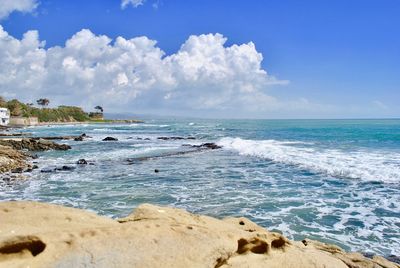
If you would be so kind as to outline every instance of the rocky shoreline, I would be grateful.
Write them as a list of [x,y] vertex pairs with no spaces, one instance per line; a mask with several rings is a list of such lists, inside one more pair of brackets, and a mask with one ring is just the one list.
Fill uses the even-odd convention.
[[369,258],[357,253],[348,253],[336,246],[310,240],[292,241],[278,233],[270,232],[245,218],[228,218],[221,220],[206,216],[191,214],[183,210],[146,204],[141,205],[131,214],[124,218],[115,220],[82,210],[50,204],[34,202],[14,202],[0,202],[0,267],[208,267],[286,267],[307,268],[311,267],[364,268],[399,268],[399,265],[379,256]]
[[[98,267],[176,267],[343,267],[400,268],[400,265],[378,256],[367,256],[357,253],[347,253],[335,246],[309,240],[291,241],[279,234],[270,232],[244,218],[219,220],[204,216],[194,215],[178,209],[158,207],[150,205],[142,205],[126,218],[114,220],[103,217],[81,210],[34,202],[0,202],[0,267],[19,267],[29,265],[33,267],[74,267],[79,266]],[[26,173],[36,169],[34,152],[50,150],[70,150],[71,146],[54,142],[60,140],[78,142],[92,138],[84,134],[72,136],[30,137],[30,134],[18,133],[8,133],[0,137],[0,179],[7,183],[12,183],[18,173]],[[198,143],[196,144],[183,144],[182,149],[177,151],[158,155],[125,159],[126,164],[131,165],[144,161],[165,157],[177,156],[192,153],[221,149],[216,143]],[[41,167],[40,172],[72,172],[80,165],[94,165],[96,161],[80,159],[73,165],[66,165],[54,167]],[[195,137],[162,137],[152,138],[165,141],[186,140],[195,140]],[[105,137],[102,142],[119,142],[115,137]],[[399,261],[396,256],[390,260]],[[137,141],[143,139],[136,136]]]

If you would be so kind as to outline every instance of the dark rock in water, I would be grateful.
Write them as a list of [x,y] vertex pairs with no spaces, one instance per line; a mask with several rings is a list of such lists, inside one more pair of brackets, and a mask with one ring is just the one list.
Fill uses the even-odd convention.
[[41,172],[44,173],[50,173],[58,171],[70,171],[75,170],[75,167],[71,166],[66,166],[65,164],[64,166],[56,167],[49,167],[41,169]]
[[159,173],[159,170],[157,169],[154,170],[155,173]]
[[89,137],[85,134],[87,133],[83,133],[82,132],[81,137]]
[[34,165],[33,164],[32,169],[37,169],[40,168],[36,165]]
[[30,156],[32,157],[30,158],[34,159],[38,159],[40,157],[36,154],[34,154]]
[[400,264],[400,256],[390,255],[391,256],[387,256],[386,259],[390,261],[395,263]]
[[149,138],[144,138],[144,140],[152,140]]
[[86,165],[89,163],[84,159],[79,159],[77,162],[78,165]]
[[118,139],[113,137],[107,137],[102,140],[103,141],[118,141]]
[[45,168],[41,169],[41,172],[44,173],[51,173],[56,171],[56,168],[52,167],[47,167],[49,168]]
[[189,140],[193,140],[196,138],[194,137],[190,137],[192,136],[187,137],[183,137],[175,136],[168,137],[162,136],[163,137],[159,137],[156,139],[163,140],[185,140],[185,139]]
[[203,148],[215,150],[213,149],[220,149],[223,147],[221,146],[220,146],[214,143],[204,143],[200,145],[194,145],[191,147],[199,148]]
[[57,167],[56,170],[61,171],[71,171],[75,169],[75,167],[71,166],[67,166],[65,165],[61,167]]
[[362,255],[367,258],[372,259],[375,254],[368,252],[362,252]]
[[16,168],[12,170],[11,169],[11,173],[23,173],[24,169],[21,167],[17,168]]
[[83,141],[83,136],[79,136],[79,137],[74,138],[74,141]]

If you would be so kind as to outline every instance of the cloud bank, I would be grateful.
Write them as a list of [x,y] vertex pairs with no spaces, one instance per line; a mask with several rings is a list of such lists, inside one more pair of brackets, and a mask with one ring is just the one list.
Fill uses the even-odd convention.
[[35,0],[1,0],[0,7],[0,20],[5,19],[9,16],[12,12],[17,11],[25,13],[29,13],[34,11],[38,5],[38,2]]
[[227,39],[220,34],[191,35],[175,54],[167,55],[157,46],[157,42],[144,36],[130,39],[119,37],[114,40],[104,35],[97,35],[86,29],[79,31],[66,41],[65,45],[45,48],[45,42],[40,40],[37,31],[27,31],[20,40],[10,35],[0,26],[0,94],[8,98],[17,97],[26,101],[32,101],[41,97],[49,97],[54,104],[68,103],[91,107],[97,103],[108,108],[117,107],[121,110],[133,110],[150,108],[184,110],[264,109],[276,105],[276,100],[263,92],[267,86],[288,83],[269,75],[261,66],[263,58],[252,42],[239,45],[225,46]]

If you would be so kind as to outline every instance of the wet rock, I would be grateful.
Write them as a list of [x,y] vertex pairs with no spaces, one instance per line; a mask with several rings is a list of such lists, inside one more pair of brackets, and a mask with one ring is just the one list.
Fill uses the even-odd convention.
[[11,173],[23,173],[24,169],[21,167],[17,167],[19,168],[16,168],[12,170],[11,169]]
[[186,137],[173,136],[169,137],[163,136],[162,137],[158,137],[157,139],[162,140],[193,140],[196,138],[194,137],[190,137],[192,136]]
[[400,256],[391,255],[385,258],[390,261],[395,263],[400,264]]
[[52,150],[67,150],[72,148],[68,145],[64,144],[58,144],[54,142],[44,139],[22,138],[24,139],[6,139],[0,140],[0,145],[8,146],[11,147],[16,150],[41,151]]
[[113,137],[107,137],[102,140],[103,141],[118,141],[118,139]]
[[65,136],[55,136],[37,137],[31,137],[30,139],[38,140],[42,139],[47,140],[72,140],[81,141],[87,138],[92,138],[88,136],[84,133],[78,136],[71,135]]
[[41,169],[41,172],[44,173],[51,173],[56,171],[56,168],[54,167],[49,167]]
[[68,166],[64,165],[65,166],[57,167],[56,170],[59,171],[71,171],[76,169],[76,168],[72,166]]
[[89,163],[84,159],[79,159],[76,164],[81,165],[86,165]]
[[38,165],[34,165],[33,164],[32,169],[38,169],[39,168]]
[[159,170],[157,169],[154,170],[155,173],[159,173]]
[[220,146],[214,143],[204,143],[200,145],[192,145],[192,147],[197,148],[202,148],[214,150],[215,149],[220,149],[223,147],[221,146]]

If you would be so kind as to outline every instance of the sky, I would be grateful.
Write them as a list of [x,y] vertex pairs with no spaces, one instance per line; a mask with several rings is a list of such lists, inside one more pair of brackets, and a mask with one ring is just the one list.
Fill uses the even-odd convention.
[[49,98],[52,106],[64,104],[81,106],[88,110],[97,105],[103,106],[106,112],[187,116],[221,118],[400,118],[400,15],[400,0],[250,0],[246,1],[210,0],[89,0],[82,1],[52,0],[0,0],[0,95],[8,99],[17,98],[25,102],[32,102],[41,97]]

